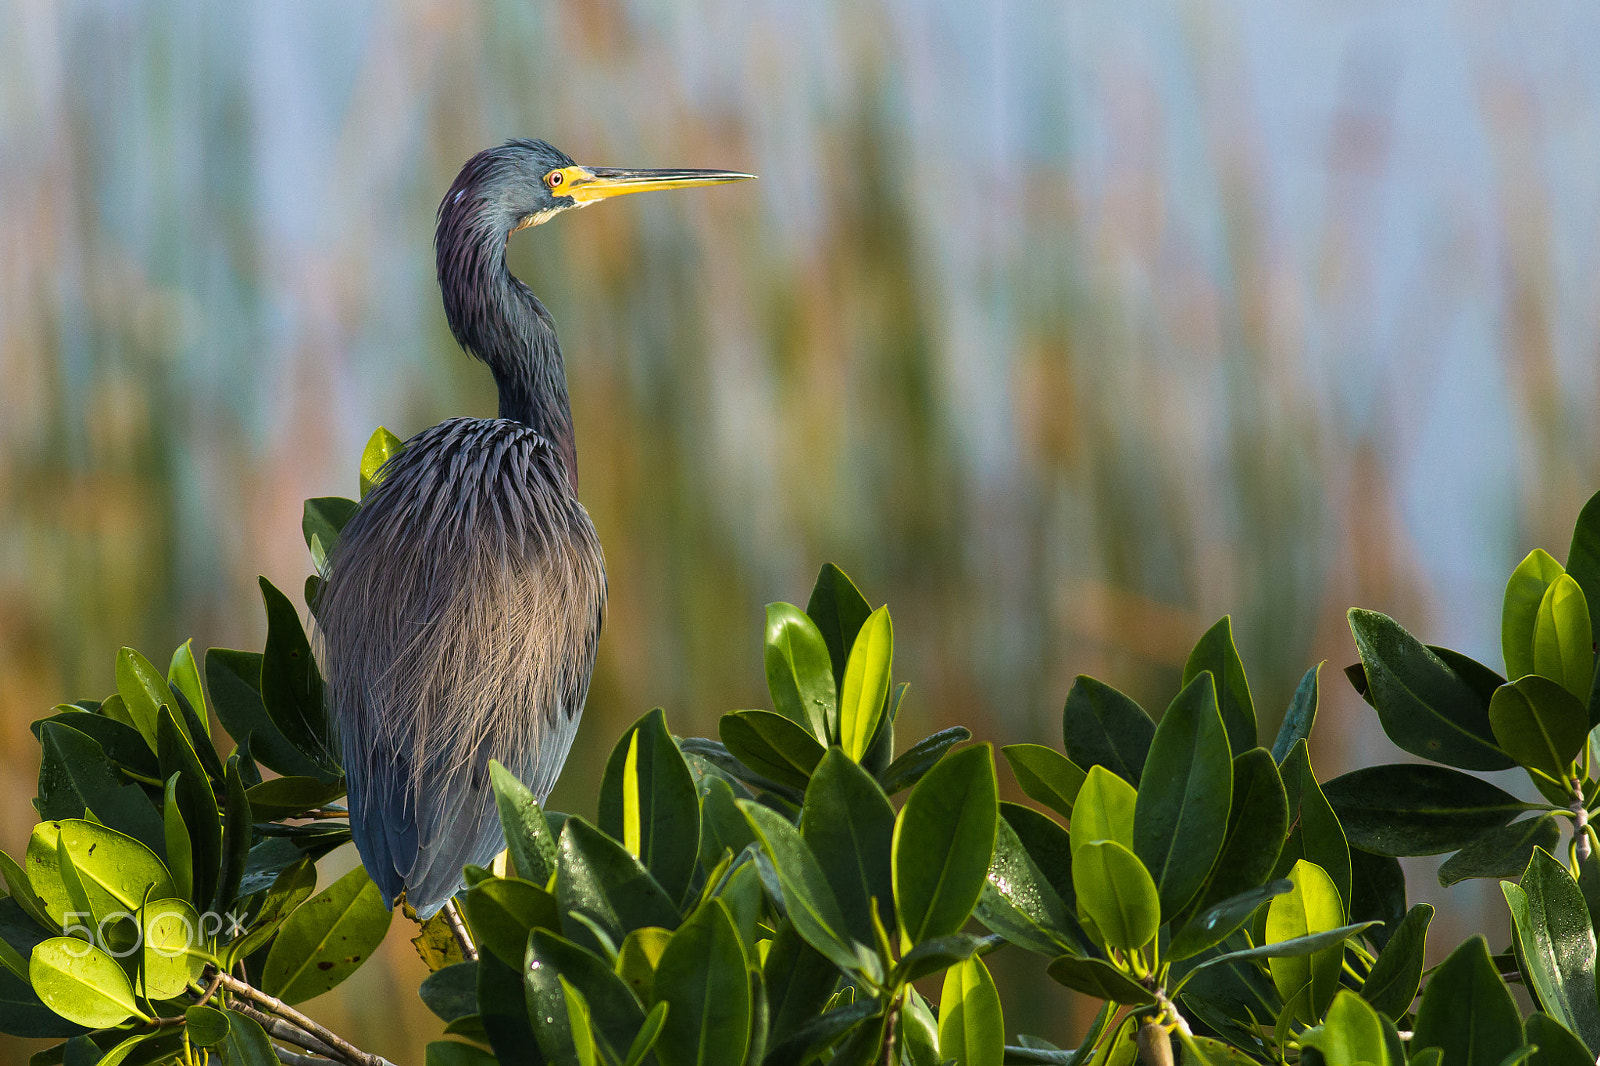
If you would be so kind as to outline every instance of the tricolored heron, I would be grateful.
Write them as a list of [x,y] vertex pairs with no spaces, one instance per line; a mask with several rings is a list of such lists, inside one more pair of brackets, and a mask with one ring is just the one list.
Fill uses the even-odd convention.
[[402,896],[423,919],[437,912],[460,888],[464,863],[486,865],[504,845],[487,768],[497,758],[544,801],[567,755],[585,699],[605,607],[606,581],[600,543],[579,497],[574,429],[555,324],[540,301],[506,266],[508,237],[566,210],[627,193],[733,182],[753,175],[713,170],[619,170],[584,167],[542,140],[514,140],[469,159],[439,205],[436,235],[437,276],[449,325],[460,346],[489,366],[499,391],[499,418],[453,418],[411,437],[345,527],[330,557],[317,609],[330,718],[343,756],[351,829],[363,862],[390,906]]

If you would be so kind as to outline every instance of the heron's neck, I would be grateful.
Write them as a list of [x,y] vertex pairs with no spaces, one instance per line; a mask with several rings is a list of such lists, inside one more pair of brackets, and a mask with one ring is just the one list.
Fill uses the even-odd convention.
[[511,274],[505,260],[505,234],[495,234],[466,246],[468,250],[449,261],[440,258],[440,280],[448,321],[459,344],[491,368],[499,393],[499,417],[524,423],[552,443],[564,460],[570,487],[577,492],[576,443],[562,357],[552,318],[528,287]]

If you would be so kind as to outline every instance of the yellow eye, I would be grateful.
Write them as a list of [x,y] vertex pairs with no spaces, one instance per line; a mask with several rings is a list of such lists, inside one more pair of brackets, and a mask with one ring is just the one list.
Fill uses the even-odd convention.
[[551,189],[555,189],[561,186],[566,178],[561,171],[553,171],[546,176],[547,183]]

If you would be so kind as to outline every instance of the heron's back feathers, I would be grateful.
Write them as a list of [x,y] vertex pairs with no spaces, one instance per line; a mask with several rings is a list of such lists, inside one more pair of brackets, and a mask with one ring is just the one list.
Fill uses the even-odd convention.
[[518,421],[461,418],[447,421],[411,438],[347,525],[332,553],[317,614],[330,711],[345,765],[353,835],[369,872],[391,903],[403,888],[419,915],[430,916],[459,888],[464,863],[486,864],[504,844],[487,775],[489,759],[499,759],[542,799],[548,795],[573,740],[590,678],[606,599],[603,557],[593,526],[572,491],[563,458],[546,439]]

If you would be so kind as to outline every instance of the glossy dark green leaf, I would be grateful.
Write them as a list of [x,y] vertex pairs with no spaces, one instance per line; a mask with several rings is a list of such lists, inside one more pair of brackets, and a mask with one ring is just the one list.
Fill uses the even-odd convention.
[[838,984],[840,972],[829,959],[806,942],[791,920],[780,922],[761,970],[769,1008],[770,1043],[779,1043],[798,1031],[820,1013]]
[[327,728],[324,709],[323,684],[298,614],[291,601],[263,577],[259,581],[268,620],[268,635],[262,663],[261,693],[268,715],[285,738],[322,770],[331,773],[337,772],[337,764],[326,746]]
[[187,836],[191,870],[189,890],[179,893],[203,904],[213,899],[222,856],[222,824],[212,783],[202,767],[187,733],[180,729],[170,709],[162,707],[158,720],[158,739],[161,778],[171,783],[171,796]]
[[[603,775],[599,805],[599,827],[614,839],[629,843],[627,828],[636,827],[639,860],[674,901],[682,899],[693,876],[699,849],[700,815],[699,799],[692,775],[667,727],[663,711],[656,708],[634,723],[613,748]],[[630,749],[633,753],[635,771],[631,783],[626,772]],[[629,796],[636,798],[636,814],[629,818]]]
[[1309,740],[1317,715],[1319,700],[1320,671],[1326,662],[1319,662],[1316,666],[1309,668],[1299,683],[1285,715],[1271,750],[1274,760],[1281,764],[1298,741]]
[[676,927],[680,916],[670,897],[638,860],[615,841],[581,819],[568,816],[560,836],[557,887],[564,936],[583,946],[597,948],[601,945],[586,925],[574,918],[575,913],[596,924],[618,945],[629,931],[646,926]]
[[981,896],[993,852],[998,818],[998,794],[991,747],[983,743],[950,755],[928,772],[912,791],[898,817],[893,837],[894,891],[899,926],[907,946],[959,931]]
[[724,714],[719,721],[719,735],[729,751],[751,770],[786,786],[804,791],[811,773],[824,754],[825,748],[802,727],[776,712],[745,710]]
[[953,726],[925,737],[892,761],[878,778],[886,794],[893,795],[916,784],[951,748],[970,739],[972,734],[965,727]]
[[1244,961],[1296,958],[1315,954],[1346,941],[1370,928],[1373,922],[1347,924],[1322,932],[1269,942],[1255,947],[1226,950],[1214,955],[1207,955],[1187,971],[1192,974],[1226,964]]
[[1065,753],[1072,762],[1087,772],[1094,766],[1101,765],[1137,787],[1156,725],[1136,702],[1113,687],[1081,674],[1069,690],[1063,713],[1063,733]]
[[1533,672],[1558,682],[1577,699],[1587,699],[1594,674],[1594,639],[1589,607],[1581,587],[1568,575],[1563,574],[1550,585],[1539,606],[1533,637]]
[[1262,748],[1253,748],[1236,756],[1232,763],[1232,789],[1226,832],[1215,864],[1192,909],[1197,912],[1253,890],[1268,880],[1276,867],[1288,827],[1288,812],[1284,786],[1272,755]]
[[1600,604],[1600,492],[1596,492],[1582,508],[1575,523],[1566,563],[1566,570],[1580,586],[1589,605]]
[[522,965],[530,932],[537,928],[555,931],[561,929],[559,908],[555,897],[533,882],[513,878],[491,878],[471,887],[463,901],[467,920],[480,947],[491,951],[510,967]]
[[1188,921],[1171,941],[1165,953],[1167,958],[1175,961],[1191,957],[1221,942],[1247,922],[1260,908],[1274,897],[1290,890],[1293,884],[1285,879],[1278,879],[1222,900],[1204,910]]
[[862,944],[874,943],[871,915],[872,900],[876,900],[881,921],[889,928],[895,923],[891,855],[896,813],[880,787],[866,771],[836,747],[829,750],[817,766],[807,790],[800,825],[801,836],[818,861],[840,907],[848,934]]
[[1548,1015],[1536,1012],[1526,1020],[1524,1030],[1527,1043],[1535,1045],[1539,1050],[1527,1060],[1530,1066],[1593,1066],[1595,1057],[1578,1037]]
[[859,631],[871,612],[871,607],[847,575],[830,562],[821,568],[808,602],[806,612],[815,624],[828,649],[836,682],[842,686],[849,653]]
[[1390,764],[1359,769],[1328,782],[1323,788],[1352,845],[1383,855],[1429,855],[1462,848],[1488,830],[1503,826],[1529,806],[1510,794],[1472,775],[1436,765]]
[[455,1041],[441,1041],[431,1041],[425,1048],[425,1066],[494,1066],[501,1061],[494,1055],[476,1046]]
[[289,1003],[301,1002],[334,988],[370,957],[385,938],[393,913],[384,905],[379,890],[362,867],[357,867],[293,911],[273,942],[262,972],[262,990]]
[[1070,818],[1074,800],[1086,777],[1086,773],[1053,748],[1035,744],[1014,744],[1002,747],[1002,752],[1010,766],[1019,786],[1028,797],[1050,808],[1065,817]]
[[906,681],[893,686],[887,698],[885,713],[881,717],[866,752],[860,760],[860,765],[876,778],[884,774],[894,758],[895,742],[895,723],[910,686]]
[[1323,1025],[1304,1034],[1301,1041],[1303,1048],[1316,1048],[1326,1066],[1404,1066],[1403,1061],[1394,1061],[1390,1057],[1381,1020],[1372,1007],[1350,990],[1342,990],[1334,999]]
[[1561,837],[1561,822],[1556,815],[1547,813],[1484,832],[1443,863],[1437,872],[1440,885],[1446,887],[1470,878],[1501,878],[1518,877],[1526,868],[1537,846],[1553,852]]
[[1285,790],[1290,832],[1274,869],[1274,876],[1285,876],[1299,858],[1311,861],[1329,873],[1344,899],[1349,900],[1352,887],[1351,850],[1345,831],[1316,777],[1309,759],[1308,745],[1301,741],[1296,743],[1281,767],[1281,779]]
[[477,982],[476,962],[459,962],[434,972],[424,979],[419,988],[419,995],[425,1005],[442,1021],[450,1022],[477,1012],[476,986]]
[[37,1039],[59,1039],[84,1033],[87,1029],[64,1019],[41,1001],[26,978],[19,976],[6,967],[0,966],[0,1032],[12,1036]]
[[1152,940],[1160,924],[1161,912],[1157,888],[1148,870],[1131,850],[1113,840],[1095,840],[1073,850],[1073,879],[1079,908],[1106,946],[1124,951],[1140,950]]
[[[359,509],[358,502],[342,497],[307,498],[303,504],[302,532],[308,548],[312,547],[314,537],[320,544],[321,552],[326,556],[333,548],[343,528]],[[317,564],[319,571],[324,563],[318,560]]]
[[110,1027],[141,1014],[127,976],[112,956],[97,946],[72,937],[62,936],[48,939],[36,946],[30,959],[29,976],[33,989],[43,1003],[67,1021],[95,1029]]
[[859,967],[856,951],[850,946],[848,926],[822,867],[796,828],[778,813],[751,801],[739,801],[739,808],[744,813],[776,872],[788,917],[804,940],[842,969],[852,971]]
[[958,964],[975,955],[985,954],[1002,946],[1006,942],[999,935],[983,936],[958,933],[921,943],[903,956],[892,971],[889,980],[890,987],[906,984],[945,970]]
[[1496,971],[1485,940],[1476,935],[1458,946],[1434,972],[1424,987],[1409,1047],[1416,1049],[1435,1047],[1442,1049],[1444,1062],[1453,1066],[1497,1066],[1523,1044],[1520,1015],[1509,989]]
[[511,860],[519,876],[540,885],[546,884],[556,868],[559,856],[557,844],[538,800],[525,784],[496,760],[490,760],[490,774],[500,819]]
[[[1004,801],[1000,804],[1001,820],[1010,826],[1025,851],[1047,883],[1053,887],[1070,912],[1075,910],[1075,895],[1071,881],[1071,843],[1069,831],[1046,815],[1029,806]],[[997,850],[1000,838],[997,833]]]
[[1410,909],[1381,952],[1361,988],[1361,995],[1376,1009],[1394,1019],[1400,1018],[1409,1011],[1419,989],[1424,963],[1428,928],[1435,909],[1427,904],[1418,904]]
[[741,1066],[750,1037],[752,1006],[744,949],[729,912],[720,900],[712,899],[695,911],[674,934],[658,964],[653,989],[653,1002],[667,1002],[669,1010],[654,1052],[663,1066]]
[[237,1011],[224,1008],[223,1013],[228,1021],[228,1031],[221,1045],[216,1049],[224,1066],[277,1066],[279,1060],[273,1050],[273,1045],[259,1023]]
[[44,726],[52,723],[62,725],[88,736],[99,744],[107,759],[145,778],[156,778],[160,773],[155,751],[150,748],[136,729],[130,725],[105,715],[75,708],[59,711],[50,717],[33,722],[31,728],[35,737],[41,740]]
[[[544,1060],[529,1016],[521,968],[508,967],[491,953],[483,953],[477,963],[477,1000],[482,1026],[500,1066],[543,1066]],[[541,1019],[541,1024],[555,1024],[550,1020]]]
[[1211,671],[1202,669],[1182,690],[1161,718],[1149,749],[1135,807],[1134,851],[1156,882],[1164,918],[1174,917],[1192,900],[1210,874],[1227,832],[1232,790],[1232,763],[1228,732],[1217,709],[1217,695]]
[[549,1062],[571,1062],[573,1035],[564,1007],[561,978],[579,990],[591,1009],[593,1036],[606,1060],[621,1062],[645,1019],[645,1011],[624,980],[602,959],[569,940],[542,929],[533,932],[526,942],[524,976],[528,1013],[532,1019],[541,1054]]
[[1184,687],[1191,685],[1201,673],[1209,671],[1213,675],[1214,695],[1231,751],[1241,752],[1257,746],[1257,719],[1246,675],[1233,639],[1230,617],[1224,616],[1200,638],[1186,662],[1182,677]]
[[1541,772],[1557,781],[1563,780],[1572,762],[1584,748],[1589,732],[1588,711],[1583,702],[1558,683],[1543,676],[1529,674],[1497,690],[1490,703],[1490,721],[1497,742],[1519,765]]
[[1005,1035],[1000,998],[994,982],[981,959],[974,957],[958,963],[946,973],[940,1000],[938,1027],[940,1054],[951,1056],[963,1066],[1001,1066],[1004,1058]]
[[1063,955],[1052,961],[1047,970],[1050,977],[1062,985],[1092,997],[1130,1006],[1156,1002],[1152,994],[1106,962],[1098,959]]
[[[1026,849],[1019,835],[1003,818],[997,825],[993,857],[975,914],[983,925],[1021,947],[1050,956],[1066,952],[1085,953],[1088,941],[1072,910]],[[1070,848],[1068,844],[1065,859],[1070,876]],[[1067,843],[1063,832],[1061,844]]]
[[1502,882],[1530,983],[1544,1010],[1592,1047],[1600,1046],[1600,1003],[1596,996],[1596,940],[1581,891],[1567,869],[1543,849],[1535,850],[1519,886]]
[[1368,686],[1367,697],[1377,711],[1385,733],[1398,746],[1411,754],[1467,770],[1496,770],[1509,768],[1514,762],[1495,745],[1488,718],[1488,701],[1447,663],[1390,618],[1377,612],[1351,609],[1348,620],[1362,659]]
[[237,751],[229,759],[226,767],[222,847],[222,862],[217,881],[217,890],[212,909],[221,914],[231,908],[240,891],[247,868],[250,864],[253,829],[252,814],[240,770],[240,760]]
[[1502,647],[1509,681],[1536,671],[1534,657],[1535,634],[1540,606],[1550,588],[1565,572],[1561,564],[1542,549],[1535,549],[1520,562],[1509,579],[1504,595],[1501,625]]
[[288,740],[269,716],[261,694],[263,657],[260,653],[213,648],[206,651],[205,662],[207,683],[218,718],[238,744],[247,745],[254,759],[284,776],[315,776],[329,780],[331,775]]
[[149,660],[132,648],[123,647],[118,654],[116,668],[118,693],[132,722],[153,751],[157,747],[156,729],[158,708],[172,702],[165,678]]
[[277,777],[248,788],[246,793],[251,805],[253,817],[260,821],[277,821],[295,817],[330,804],[344,795],[343,781],[329,785],[314,777]]
[[161,817],[140,786],[127,783],[120,777],[98,743],[90,737],[58,723],[47,723],[41,728],[40,815],[47,819],[80,818],[90,809],[102,823],[143,843],[158,855],[165,854],[165,831]]
[[227,1037],[230,1026],[229,1018],[223,1011],[211,1006],[196,1005],[185,1008],[185,1027],[191,1042],[200,1046],[210,1046],[218,1044]]
[[816,738],[825,743],[837,732],[838,708],[838,681],[833,672],[829,647],[814,621],[792,604],[779,602],[766,605],[765,673],[774,710],[805,728]]

